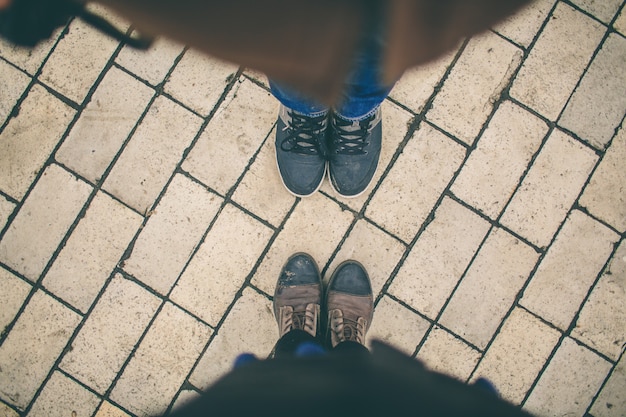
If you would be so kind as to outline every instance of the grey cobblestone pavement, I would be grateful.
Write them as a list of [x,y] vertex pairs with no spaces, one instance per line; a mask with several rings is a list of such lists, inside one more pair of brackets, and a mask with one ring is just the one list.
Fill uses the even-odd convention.
[[136,52],[75,21],[33,52],[0,45],[0,417],[76,416],[118,417],[155,415],[190,400],[228,370],[239,352],[268,355],[278,335],[271,309],[271,295],[280,268],[291,253],[305,250],[317,260],[327,278],[340,261],[354,257],[369,269],[377,299],[370,339],[380,338],[425,362],[429,367],[468,382],[482,376],[492,380],[503,397],[540,416],[626,417],[626,128],[626,8],[623,0],[537,0],[532,6],[488,32],[461,43],[458,49],[430,64],[407,72],[384,104],[384,135],[382,163],[371,191],[355,200],[339,199],[327,184],[313,198],[297,199],[284,190],[276,170],[272,140],[278,108],[263,75],[220,62],[163,39],[147,53]]

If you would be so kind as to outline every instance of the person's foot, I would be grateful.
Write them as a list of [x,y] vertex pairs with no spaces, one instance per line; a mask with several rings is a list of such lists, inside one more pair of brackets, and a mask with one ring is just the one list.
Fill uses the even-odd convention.
[[364,345],[366,334],[373,316],[373,295],[370,280],[367,273],[361,264],[352,260],[348,260],[339,265],[331,277],[328,286],[326,297],[327,318],[328,322],[327,331],[327,340],[332,348],[345,341],[351,341]]
[[296,196],[301,197],[310,196],[319,190],[325,176],[327,148],[326,143],[326,130],[328,123],[327,112],[313,117],[305,116],[281,105],[278,118],[275,142],[277,163],[281,179],[287,190]]
[[308,254],[298,253],[291,256],[283,267],[276,286],[273,304],[274,312],[279,328],[279,338],[292,330],[302,330],[317,338],[319,327],[319,320],[322,291],[322,284],[319,270],[315,262]]
[[331,119],[331,134],[329,158],[329,176],[331,185],[339,195],[350,198],[359,196],[369,187],[377,168],[381,150],[382,136],[382,128],[381,111],[380,106],[373,115],[361,121],[353,122],[343,119],[334,113]]

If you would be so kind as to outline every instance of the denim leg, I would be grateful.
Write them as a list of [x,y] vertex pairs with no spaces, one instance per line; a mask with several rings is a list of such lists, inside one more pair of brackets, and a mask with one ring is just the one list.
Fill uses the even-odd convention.
[[[384,53],[385,43],[383,36],[384,31],[382,27],[384,19],[380,18],[372,22],[368,31],[362,34],[359,48],[355,55],[353,67],[345,82],[340,101],[334,109],[335,113],[345,120],[355,121],[362,120],[373,114],[388,95],[395,83],[388,85],[382,84],[382,58]],[[272,94],[285,106],[307,116],[316,116],[326,112],[328,108],[301,94],[296,91],[273,80],[269,80]]]
[[320,115],[328,111],[328,107],[315,102],[315,101],[300,94],[296,91],[282,84],[270,79],[269,80],[271,92],[284,106],[306,116],[313,117]]
[[[392,89],[393,85],[382,85],[381,63],[383,50],[383,42],[380,36],[371,36],[366,38],[355,60],[354,68],[348,76],[342,93],[340,102],[334,112],[346,120],[355,121],[364,119],[373,114]],[[269,80],[272,94],[285,106],[301,114],[313,117],[326,112],[328,108],[301,94],[296,91],[273,80]]]
[[388,95],[394,84],[388,85],[382,84],[382,58],[385,43],[379,33],[375,33],[365,37],[362,48],[358,51],[354,67],[347,79],[340,103],[334,110],[337,115],[346,120],[355,121],[363,120],[373,114]]

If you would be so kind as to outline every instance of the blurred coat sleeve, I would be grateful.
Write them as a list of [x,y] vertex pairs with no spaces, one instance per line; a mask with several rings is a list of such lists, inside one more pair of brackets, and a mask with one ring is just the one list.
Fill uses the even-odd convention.
[[376,20],[381,21],[387,43],[384,67],[385,80],[395,80],[409,67],[427,62],[450,50],[462,39],[489,28],[493,24],[516,11],[532,0],[221,0],[97,0],[114,8],[135,22],[138,28],[151,34],[168,36],[219,58],[262,71],[272,78],[280,80],[317,99],[330,103],[337,98],[362,34],[367,32]]

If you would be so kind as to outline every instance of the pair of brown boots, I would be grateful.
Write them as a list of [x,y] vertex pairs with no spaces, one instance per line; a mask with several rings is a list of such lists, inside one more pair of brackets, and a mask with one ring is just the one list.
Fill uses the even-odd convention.
[[350,341],[365,345],[365,337],[371,323],[373,314],[373,295],[369,276],[361,264],[353,260],[345,261],[338,266],[331,277],[324,296],[321,276],[317,265],[310,255],[303,253],[298,253],[291,256],[284,266],[278,279],[274,295],[274,313],[278,323],[280,338],[292,330],[302,330],[316,338],[320,338],[322,314],[326,317],[326,333],[325,342],[328,348],[335,348],[339,343]]

